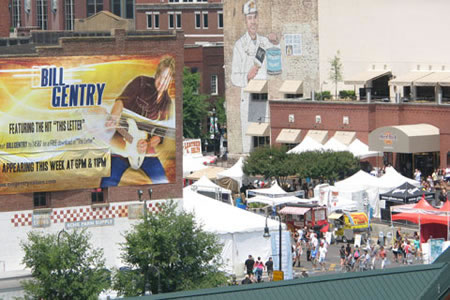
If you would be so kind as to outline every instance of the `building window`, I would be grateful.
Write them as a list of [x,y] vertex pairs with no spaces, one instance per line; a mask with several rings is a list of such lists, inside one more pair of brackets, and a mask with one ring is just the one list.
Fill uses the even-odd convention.
[[65,0],[64,6],[65,24],[65,30],[73,30],[74,28],[74,0]]
[[33,200],[34,208],[36,208],[47,207],[48,205],[50,193],[44,192],[36,192],[34,193],[33,194]]
[[147,29],[159,29],[159,12],[146,12],[147,20]]
[[253,136],[253,146],[254,148],[263,147],[270,144],[270,140],[269,136]]
[[199,12],[195,12],[195,29],[200,29],[201,27],[201,13]]
[[100,188],[96,188],[98,189],[94,189],[91,193],[91,200],[92,204],[105,203],[104,192],[104,190]]
[[36,4],[37,8],[37,26],[42,30],[47,30],[48,28],[48,18],[47,9],[48,11],[47,1],[45,0],[37,0]]
[[20,19],[21,7],[20,0],[14,0],[12,3],[12,15],[13,27],[17,28],[20,27]]
[[147,19],[147,29],[152,29],[153,25],[153,18],[152,20],[153,16],[152,13],[148,12],[146,13]]
[[133,19],[134,17],[134,0],[111,0],[111,11],[118,16],[123,17],[121,18]]
[[181,1],[177,0],[169,0],[169,3],[178,3]]
[[219,11],[218,14],[218,27],[219,29],[223,29],[223,11]]
[[88,17],[97,13],[103,10],[103,0],[87,0],[87,17]]
[[303,94],[285,94],[285,97],[288,99],[302,98],[303,96]]
[[168,28],[170,29],[174,29],[174,12],[168,12]]
[[207,29],[208,27],[208,12],[202,12],[203,18],[203,28]]
[[266,93],[253,93],[251,94],[252,100],[259,101],[266,101],[268,98],[268,94]]
[[160,27],[160,21],[159,16],[160,18],[159,12],[156,12],[152,15],[154,15],[154,25],[153,23],[154,27],[152,28],[156,29],[159,29]]
[[216,75],[211,75],[211,95],[218,95],[218,76]]
[[182,13],[180,12],[176,12],[176,29],[181,29],[182,27]]

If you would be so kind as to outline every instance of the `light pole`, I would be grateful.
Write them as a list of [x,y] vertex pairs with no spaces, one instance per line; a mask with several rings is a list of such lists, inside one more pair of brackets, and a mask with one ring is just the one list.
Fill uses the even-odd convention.
[[[281,216],[278,215],[279,223],[279,271],[282,271],[282,229]],[[266,217],[264,232],[263,237],[267,239],[267,238],[271,238],[270,237],[269,229],[267,224],[268,214]]]

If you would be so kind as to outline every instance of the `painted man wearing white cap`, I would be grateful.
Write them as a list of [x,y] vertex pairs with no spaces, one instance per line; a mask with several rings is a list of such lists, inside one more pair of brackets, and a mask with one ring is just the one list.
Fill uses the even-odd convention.
[[248,125],[249,103],[249,94],[244,92],[244,89],[250,80],[267,80],[267,74],[266,59],[257,54],[259,48],[266,50],[274,45],[278,44],[277,38],[275,34],[269,35],[270,40],[264,36],[258,35],[258,14],[255,0],[251,0],[244,3],[243,10],[247,31],[235,44],[233,50],[231,80],[233,85],[241,87],[241,122],[243,141],[243,152],[250,152],[250,138],[245,136]]

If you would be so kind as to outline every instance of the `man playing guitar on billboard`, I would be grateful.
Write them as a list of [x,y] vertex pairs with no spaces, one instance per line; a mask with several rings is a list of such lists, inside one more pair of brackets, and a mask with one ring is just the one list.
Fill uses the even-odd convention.
[[[102,178],[101,187],[116,186],[118,185],[125,171],[130,167],[134,169],[141,169],[151,180],[153,184],[167,183],[168,182],[164,168],[155,152],[155,147],[161,143],[163,138],[164,134],[155,135],[151,134],[156,128],[147,129],[146,131],[139,130],[134,119],[128,118],[124,124],[122,115],[125,110],[133,112],[153,121],[162,121],[167,120],[171,117],[172,100],[169,95],[168,90],[175,71],[175,62],[172,57],[164,56],[159,63],[154,78],[146,76],[139,76],[133,79],[125,88],[121,94],[116,100],[112,108],[111,113],[106,122],[106,127],[114,129],[126,140],[128,149],[127,150],[130,154],[128,159],[120,156],[112,156],[111,161],[111,176]],[[128,131],[123,128],[128,126]]]

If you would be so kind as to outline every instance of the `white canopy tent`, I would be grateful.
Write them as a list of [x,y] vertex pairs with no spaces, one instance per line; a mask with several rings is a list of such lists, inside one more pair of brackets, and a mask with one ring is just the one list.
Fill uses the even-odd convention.
[[288,153],[300,153],[310,151],[322,151],[324,150],[323,145],[318,142],[312,138],[308,136],[306,136],[301,143],[292,149],[287,152]]
[[302,191],[294,192],[287,192],[280,187],[276,181],[275,181],[273,185],[269,188],[253,189],[247,191],[247,196],[256,196],[254,197],[247,197],[247,203],[263,203],[268,205],[273,206],[279,205],[287,203],[297,203],[302,200],[296,196],[304,193]]
[[270,197],[285,196],[290,194],[280,187],[276,181],[275,180],[273,185],[269,188],[255,189],[251,189],[247,191],[249,195],[261,195]]
[[[232,201],[232,192],[229,190],[221,187],[213,182],[205,176],[202,176],[201,178],[190,186],[192,191],[201,192],[206,192],[215,193],[215,199],[219,199],[218,198],[218,194],[227,194],[228,196],[227,198]],[[219,197],[219,198],[223,198],[224,197]]]
[[358,139],[355,139],[348,147],[348,151],[350,151],[354,156],[359,158],[360,159],[365,159],[371,157],[383,156],[382,152],[373,151],[369,151],[369,146]]
[[384,193],[403,184],[407,182],[419,188],[420,184],[421,183],[417,181],[404,176],[399,173],[392,167],[387,167],[385,171],[385,174],[379,178],[380,182],[380,193]]
[[261,195],[260,195],[246,199],[248,203],[261,203],[266,204],[271,206],[275,206],[288,203],[298,203],[304,200],[294,196],[289,196],[273,198]]
[[183,178],[184,178],[190,174],[199,170],[207,168],[206,164],[205,163],[205,159],[202,157],[183,156]]
[[[205,231],[216,234],[223,245],[222,256],[224,263],[224,271],[231,274],[236,274],[239,276],[244,274],[244,262],[250,254],[254,257],[260,256],[264,261],[270,257],[272,253],[271,246],[271,240],[263,238],[265,223],[265,217],[256,214],[230,205],[225,204],[194,192],[189,186],[183,189],[183,207],[186,211],[195,213],[195,219],[202,225]],[[267,222],[270,232],[278,232],[279,221],[268,219]],[[284,223],[282,229],[286,229]]]
[[217,174],[217,178],[230,178],[238,182],[240,188],[242,186],[242,182],[244,177],[243,167],[243,163],[244,163],[242,156],[232,167],[221,172]]
[[348,147],[336,139],[337,138],[331,137],[323,146],[324,150],[334,151],[336,152],[345,151],[349,151]]

